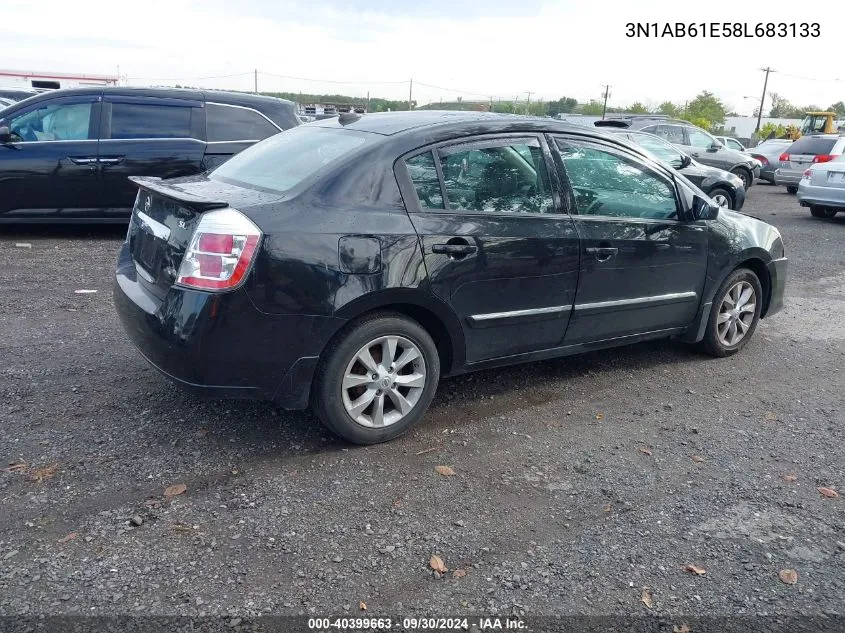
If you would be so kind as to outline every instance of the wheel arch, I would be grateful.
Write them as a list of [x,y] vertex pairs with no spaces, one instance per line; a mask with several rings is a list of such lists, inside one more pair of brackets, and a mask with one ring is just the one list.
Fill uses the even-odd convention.
[[[437,348],[441,366],[441,375],[448,375],[460,371],[465,363],[465,342],[463,332],[458,317],[445,303],[418,289],[406,288],[394,288],[360,297],[336,310],[335,316],[348,321],[353,321],[370,314],[383,311],[401,314],[419,323],[431,336]],[[340,329],[331,340],[342,334],[345,328]]]

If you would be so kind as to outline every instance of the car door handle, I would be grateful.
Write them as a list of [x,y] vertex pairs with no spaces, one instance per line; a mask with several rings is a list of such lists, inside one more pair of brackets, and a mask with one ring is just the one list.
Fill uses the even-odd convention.
[[77,157],[69,156],[68,160],[77,165],[89,165],[94,164],[98,161],[97,157]]
[[435,244],[432,247],[432,253],[446,254],[453,258],[462,258],[476,251],[478,247],[467,243],[454,243]]
[[593,254],[599,262],[603,262],[608,261],[618,253],[618,248],[612,247],[588,247],[585,251],[589,254]]
[[99,163],[104,164],[117,164],[121,163],[124,159],[124,157],[112,157],[102,158],[102,157],[98,159]]
[[699,153],[698,152],[694,152],[690,154],[691,156],[696,158],[699,157]]

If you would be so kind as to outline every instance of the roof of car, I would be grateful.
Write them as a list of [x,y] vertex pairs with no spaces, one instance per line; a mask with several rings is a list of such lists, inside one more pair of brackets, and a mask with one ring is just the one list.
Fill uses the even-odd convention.
[[524,116],[511,114],[479,112],[425,110],[366,114],[355,117],[347,117],[345,121],[338,117],[307,124],[322,127],[340,127],[385,135],[392,135],[411,130],[432,127],[444,127],[474,124],[486,124],[501,128],[518,127],[525,129],[549,129],[584,132],[585,127],[549,118]]
[[225,91],[164,87],[127,87],[117,86],[97,87],[68,88],[53,90],[36,95],[40,98],[48,98],[58,96],[65,96],[97,94],[127,96],[144,96],[177,98],[198,100],[217,101],[225,103],[233,103],[256,104],[272,102],[278,103],[280,102],[293,105],[291,101],[268,96],[246,93]]

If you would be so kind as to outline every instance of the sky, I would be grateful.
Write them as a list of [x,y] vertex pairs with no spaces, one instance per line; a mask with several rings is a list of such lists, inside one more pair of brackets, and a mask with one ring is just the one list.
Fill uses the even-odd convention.
[[[681,103],[708,89],[740,114],[751,114],[762,94],[765,65],[775,69],[767,88],[797,105],[827,106],[845,98],[845,67],[841,61],[845,32],[836,10],[803,11],[792,1],[743,2],[719,0],[692,3],[658,0],[604,0],[588,2],[525,0],[327,0],[304,2],[281,0],[146,0],[142,3],[122,0],[88,0],[74,3],[63,0],[4,0],[0,34],[0,69],[105,74],[119,74],[128,85],[180,85],[251,90],[257,68],[259,90],[342,94],[407,99],[410,79],[414,80],[413,98],[420,103],[456,99],[512,98],[554,100],[566,95],[582,101],[601,98],[604,84],[611,84],[609,105],[625,106],[637,101],[654,106],[665,100]],[[627,38],[626,23],[725,22],[795,22],[810,19],[819,22],[820,37],[727,39],[679,38]]]

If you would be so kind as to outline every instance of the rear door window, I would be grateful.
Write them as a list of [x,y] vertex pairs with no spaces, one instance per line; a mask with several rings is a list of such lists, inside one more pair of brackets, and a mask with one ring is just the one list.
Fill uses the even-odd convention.
[[208,103],[206,109],[207,141],[212,142],[253,141],[262,140],[281,131],[264,116],[251,108],[239,107],[224,104]]
[[471,144],[451,146],[439,150],[449,208],[455,210],[506,213],[556,213],[549,177],[539,141],[535,139],[502,139]]
[[428,152],[415,156],[405,161],[407,169],[416,190],[422,208],[429,209],[444,209],[444,203],[441,190],[440,181],[438,176],[433,153]]
[[191,138],[191,126],[192,108],[180,106],[116,102],[112,104],[111,121],[111,134],[110,138],[115,139],[178,138]]
[[690,146],[702,149],[708,149],[717,141],[712,136],[694,128],[686,128],[689,136],[689,144]]
[[789,148],[789,154],[804,155],[825,155],[830,153],[836,142],[836,138],[824,138],[802,137],[794,142]]
[[648,132],[666,140],[668,143],[684,145],[685,141],[682,127],[675,125],[655,125],[643,129],[643,131]]

